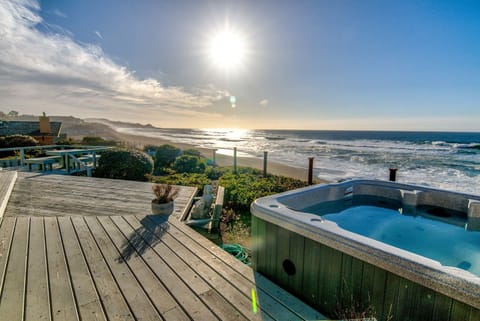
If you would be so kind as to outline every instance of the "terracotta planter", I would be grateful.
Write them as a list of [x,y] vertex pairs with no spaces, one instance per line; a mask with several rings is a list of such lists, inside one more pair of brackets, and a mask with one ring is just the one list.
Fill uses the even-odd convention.
[[167,203],[160,203],[162,204],[154,203],[153,200],[151,204],[152,210],[152,214],[159,215],[169,215],[173,212],[174,206],[174,201]]

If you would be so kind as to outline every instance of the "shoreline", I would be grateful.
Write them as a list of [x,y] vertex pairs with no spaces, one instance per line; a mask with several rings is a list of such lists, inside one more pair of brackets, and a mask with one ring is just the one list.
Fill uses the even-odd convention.
[[[190,144],[182,143],[175,143],[162,138],[143,136],[123,133],[116,131],[118,139],[130,146],[138,147],[148,145],[156,145],[169,144],[181,149],[196,149],[205,157],[212,160],[213,154],[213,149],[198,147]],[[284,176],[297,179],[304,181],[307,181],[308,169],[296,167],[272,161],[268,161],[267,168],[267,172],[271,174]],[[237,157],[237,165],[243,167],[248,167],[263,170],[263,159],[252,157]],[[233,166],[233,156],[220,154],[216,154],[216,164],[220,166]],[[313,178],[315,184],[322,183],[328,183],[328,181],[317,177]]]

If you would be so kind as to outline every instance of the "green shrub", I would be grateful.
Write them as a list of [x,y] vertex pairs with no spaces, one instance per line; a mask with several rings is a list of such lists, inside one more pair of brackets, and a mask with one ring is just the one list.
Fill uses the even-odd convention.
[[156,151],[158,147],[159,146],[148,144],[144,146],[143,150],[144,152],[151,151]]
[[84,136],[81,142],[82,145],[102,146],[116,146],[117,144],[117,142],[110,140],[106,140],[101,137],[93,136]]
[[239,169],[237,175],[230,172],[225,173],[219,180],[219,185],[224,186],[225,188],[225,204],[230,207],[242,211],[248,211],[251,203],[257,198],[306,186],[306,183],[302,181],[282,176],[270,175],[265,178],[258,175],[261,171],[250,169]]
[[201,191],[203,190],[203,186],[210,183],[210,181],[205,174],[197,173],[178,173],[173,175],[165,176],[150,176],[150,180],[155,183],[177,185],[188,186],[192,186],[196,187]]
[[153,166],[153,162],[150,156],[142,152],[131,150],[122,150],[119,149],[115,150],[110,150],[103,152],[100,159],[99,158],[98,166],[95,171],[95,176],[99,177],[121,179],[143,181],[147,180],[146,174],[152,174]]
[[177,173],[203,173],[205,170],[205,165],[198,157],[187,155],[183,155],[178,157],[177,157],[172,167]]
[[175,160],[181,153],[180,149],[179,149],[174,146],[166,144],[165,144],[158,147],[155,154],[155,174],[159,174],[164,172],[164,168],[171,166],[174,162]]
[[187,149],[182,152],[183,156],[184,155],[194,156],[198,158],[202,157],[201,156],[201,155],[200,151],[199,151],[195,149]]
[[207,166],[204,172],[210,180],[217,180],[225,173],[229,171],[229,169],[225,167],[219,167]]
[[77,143],[71,138],[62,138],[56,141],[56,145],[73,145]]
[[[32,137],[25,135],[9,135],[11,136],[0,137],[0,148],[11,148],[18,147],[37,146],[39,142]],[[0,153],[0,157],[8,157],[17,155],[16,151],[4,151]],[[28,156],[34,152],[31,150],[26,150]]]
[[144,152],[153,157],[154,157],[158,148],[158,146],[149,144],[147,145],[145,145],[143,149]]
[[[1,151],[0,154],[0,158],[4,158],[13,156],[15,154],[14,151]],[[0,137],[0,148],[7,148],[7,143],[5,137]]]
[[37,146],[38,145],[38,141],[33,138],[33,137],[25,135],[13,135],[9,136],[5,136],[5,142],[8,148],[17,147]]

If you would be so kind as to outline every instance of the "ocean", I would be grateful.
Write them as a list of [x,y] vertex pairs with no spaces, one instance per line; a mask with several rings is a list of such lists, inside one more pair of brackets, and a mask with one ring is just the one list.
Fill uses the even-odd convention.
[[183,129],[117,128],[122,132],[165,139],[174,142],[191,144],[197,147],[218,149],[218,153],[232,155],[234,146],[238,148],[238,155],[244,157],[263,157],[263,152],[268,151],[269,160],[297,167],[307,168],[308,164],[308,157],[314,157],[314,170],[316,176],[333,182],[353,177],[384,179],[388,179],[389,168],[398,168],[397,178],[399,182],[428,186],[473,194],[480,194],[480,133],[438,132],[358,131],[263,130],[209,129]]

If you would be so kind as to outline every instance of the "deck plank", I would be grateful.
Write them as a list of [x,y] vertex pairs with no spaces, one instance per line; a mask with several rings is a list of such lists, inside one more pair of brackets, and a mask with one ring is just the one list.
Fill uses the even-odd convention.
[[149,248],[145,252],[144,244],[148,243],[140,236],[136,236],[140,234],[134,229],[121,217],[114,216],[112,219],[117,226],[128,239],[129,244],[139,252],[147,264],[157,275],[162,276],[162,280],[167,288],[168,288],[185,309],[191,318],[195,320],[219,320],[199,298],[197,295],[190,295],[194,292],[189,287],[164,260],[165,258],[158,255],[156,252]]
[[211,288],[191,267],[185,264],[165,245],[162,239],[167,234],[170,227],[170,223],[156,224],[155,229],[156,233],[153,233],[141,224],[135,221],[131,222],[126,216],[122,218],[138,233],[135,235],[140,235],[140,239],[134,235],[134,240],[139,241],[152,248],[154,252],[165,260],[165,264],[169,265],[176,274],[198,295],[210,290]]
[[[291,311],[288,306],[297,304],[296,300],[286,300],[285,305],[279,303],[273,296],[281,297],[277,291],[273,295],[269,294],[269,290],[273,290],[275,286],[259,274],[255,273],[248,266],[242,266],[246,269],[241,272],[232,269],[230,265],[224,262],[221,257],[232,259],[234,264],[238,265],[239,262],[212,243],[207,243],[211,249],[217,249],[221,250],[212,252],[198,244],[198,239],[194,240],[180,230],[182,225],[176,224],[172,224],[169,230],[168,236],[174,237],[178,243],[189,249],[191,254],[188,260],[191,261],[193,256],[198,256],[207,265],[218,274],[238,289],[249,302],[249,312],[251,312],[251,288],[255,289],[259,300],[258,306],[259,310],[263,312],[261,318],[264,320],[274,319],[279,320],[300,320],[304,319]],[[315,319],[320,315],[317,313],[304,313],[307,318]],[[291,297],[289,294],[283,293],[284,297]],[[253,316],[250,314],[249,318],[261,317],[259,316]],[[232,301],[232,305],[238,302]],[[143,219],[143,216],[136,219]]]
[[123,260],[118,260],[120,253],[112,243],[95,217],[85,217],[85,220],[103,256],[125,299],[129,304],[130,308],[134,314],[134,318],[140,320],[159,320],[160,316],[154,307],[148,296],[144,292],[142,287],[132,273],[127,264],[125,264]]
[[44,230],[44,223],[42,218],[34,217],[30,219],[30,239],[29,246],[27,283],[26,298],[25,320],[39,321],[44,320],[51,320],[49,296],[48,275],[46,257],[46,250]]
[[85,223],[82,217],[71,217],[72,221],[85,256],[88,265],[104,308],[108,320],[134,320],[133,315],[127,303],[121,293],[105,261]]
[[28,233],[29,223],[28,218],[17,218],[15,226],[15,230],[11,247],[11,252],[8,260],[8,264],[6,270],[6,277],[4,282],[0,304],[0,316],[5,320],[22,320],[24,313],[24,298],[25,286],[26,264],[28,241]]
[[[208,260],[209,262],[217,264],[224,264],[225,269],[224,274],[227,278],[231,278],[236,273],[248,281],[251,288],[256,288],[259,298],[259,305],[263,305],[270,314],[274,314],[276,319],[281,320],[287,319],[292,320],[311,320],[323,318],[321,314],[297,298],[293,296],[244,264],[242,264],[232,256],[208,240],[202,237],[186,225],[175,223],[169,232],[190,247],[195,248],[195,252],[203,252],[205,257],[215,258],[215,260]],[[220,272],[224,270],[220,269],[216,270]],[[243,290],[250,293],[248,289]],[[241,281],[237,284],[243,284]]]
[[73,293],[69,272],[67,266],[60,234],[56,218],[48,217],[49,218],[44,218],[48,268],[49,286],[50,290],[52,314],[53,320],[79,320],[75,299]]
[[128,258],[121,254],[119,255],[119,259],[123,260],[130,268],[134,272],[136,277],[142,285],[145,291],[159,312],[161,313],[165,320],[177,321],[189,320],[188,316],[182,309],[159,279],[148,267],[135,250],[131,246],[128,241],[118,229],[109,217],[98,217],[98,219],[116,247],[119,252],[125,251],[133,254]]
[[4,218],[0,220],[0,274],[1,272],[0,279],[0,302],[3,294],[4,283],[6,276],[8,261],[11,251],[11,247],[13,239],[14,227],[16,222],[16,218]]
[[[105,186],[101,179],[95,179],[91,182],[83,180],[82,184],[67,176],[62,180],[54,177],[59,175],[46,175],[38,177],[26,178],[21,176],[18,180],[6,211],[6,216],[62,216],[89,215],[93,216],[102,215],[115,215],[146,214],[151,213],[150,204],[152,197],[151,184],[135,182],[130,184],[130,188],[120,188],[118,181],[108,179],[114,187]],[[192,193],[197,188],[191,187],[182,187],[176,201],[175,216],[181,216],[191,201]],[[33,206],[24,200],[35,199],[37,205]],[[75,196],[75,203],[72,202],[72,192]],[[69,188],[64,188],[67,183]],[[137,189],[133,189],[136,184]]]
[[103,320],[107,320],[105,314],[84,256],[81,249],[71,221],[69,218],[58,218],[58,222],[63,239],[67,263],[69,267],[73,290],[77,301],[79,315],[82,320],[93,320],[98,321]]
[[[223,294],[223,296],[219,295],[210,291],[203,297],[208,301],[214,302],[209,306],[213,309],[215,308],[223,312],[218,316],[227,315],[229,319],[245,320],[249,319],[253,320],[258,319],[252,312],[251,305],[251,300],[240,292],[217,273],[191,252],[178,241],[171,237],[169,233],[165,233],[162,237],[162,242],[171,252],[176,254],[175,260],[178,261],[178,265],[183,266],[193,266],[195,271],[201,279],[213,289]],[[133,227],[138,228],[145,227],[152,233],[157,225],[153,220],[149,218],[142,220],[142,223],[134,217],[124,217]],[[235,309],[227,309],[224,307],[232,305]]]

